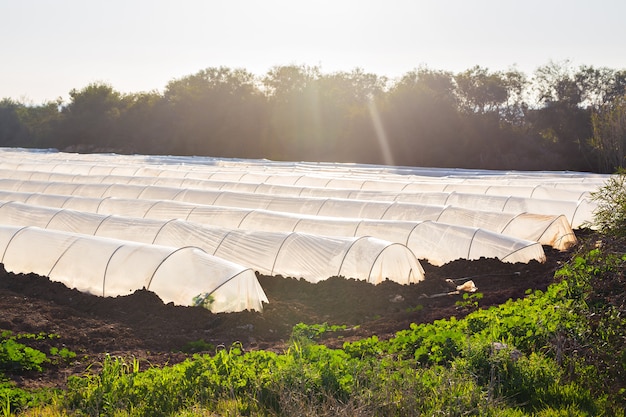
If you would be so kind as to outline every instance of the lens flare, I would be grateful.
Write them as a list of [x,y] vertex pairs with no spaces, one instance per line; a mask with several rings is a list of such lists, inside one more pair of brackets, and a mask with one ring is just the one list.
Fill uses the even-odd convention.
[[368,101],[368,107],[370,115],[376,134],[377,139],[381,150],[384,164],[389,165],[395,165],[391,151],[386,133],[375,102],[372,96]]

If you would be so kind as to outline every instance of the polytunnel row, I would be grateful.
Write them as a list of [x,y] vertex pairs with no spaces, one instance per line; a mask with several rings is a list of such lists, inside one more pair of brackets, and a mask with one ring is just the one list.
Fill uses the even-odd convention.
[[241,230],[204,226],[176,219],[162,220],[135,218],[82,212],[68,209],[36,206],[17,202],[0,202],[0,217],[4,225],[26,226],[119,239],[136,242],[174,247],[197,247],[211,255],[251,268],[263,274],[290,276],[304,279],[310,282],[318,282],[332,276],[345,276],[377,284],[388,278],[402,284],[416,283],[423,279],[424,272],[415,255],[404,245],[366,236],[347,238],[337,238],[293,232],[285,233]]
[[[168,238],[177,245],[198,242],[189,237],[192,231],[210,230],[212,239],[222,239],[217,247],[235,253],[249,243],[251,253],[263,252],[263,230],[290,233],[280,245],[301,255],[303,263],[311,260],[306,254],[311,242],[298,239],[302,233],[317,234],[316,238],[339,241],[323,235],[344,234],[351,237],[367,235],[385,241],[390,248],[412,251],[414,256],[429,251],[434,264],[447,262],[449,258],[496,257],[513,262],[545,259],[542,243],[563,249],[576,242],[571,225],[561,212],[566,212],[573,222],[587,209],[585,197],[605,178],[580,174],[566,174],[571,181],[563,181],[561,175],[464,170],[451,170],[316,163],[290,163],[195,157],[88,155],[0,149],[0,187],[9,191],[0,192],[4,201],[23,201],[34,205],[64,208],[54,215],[70,228],[75,219],[70,209],[106,214],[98,228],[105,234],[118,235],[127,243],[133,228],[161,228],[159,248]],[[549,196],[559,201],[558,215],[542,215],[528,209],[532,203],[516,203],[520,214],[491,211],[501,199],[500,193],[505,196],[507,207],[517,200]],[[369,275],[385,276],[389,257],[365,251],[371,260]],[[6,202],[14,211],[33,212],[39,209]],[[29,226],[21,233],[70,233],[35,229]],[[434,247],[448,248],[444,255],[433,254]],[[324,245],[327,259],[337,252]],[[367,239],[352,239],[354,248]],[[477,202],[489,209],[476,212]],[[218,231],[217,224],[233,229]],[[224,286],[235,286],[236,280],[230,280]],[[116,226],[106,233],[105,224]],[[255,276],[252,288],[260,288]],[[112,239],[99,236],[88,236],[92,239]],[[150,221],[161,218],[160,226]],[[468,209],[456,206],[469,203]],[[202,227],[186,222],[203,223]],[[81,176],[70,179],[69,174]]]
[[[134,219],[154,219],[159,220],[182,219],[207,228],[219,230],[241,229],[249,233],[282,232],[291,233],[296,232],[320,236],[320,246],[329,242],[322,237],[329,236],[352,238],[360,236],[368,236],[407,246],[418,259],[423,259],[434,265],[441,265],[457,259],[478,259],[482,257],[490,257],[513,263],[518,262],[526,263],[532,260],[542,262],[546,259],[542,245],[536,241],[517,238],[473,227],[458,226],[429,221],[420,222],[321,217],[274,212],[264,210],[206,206],[167,201],[77,197],[32,193],[0,192],[0,200],[24,202],[35,208],[31,210],[14,210],[1,218],[21,224],[35,224],[47,227],[49,214],[39,218],[43,207],[74,209],[81,213],[92,213],[107,215],[122,213]],[[245,250],[235,253],[236,257],[233,261],[245,260],[250,264],[260,268],[258,250],[252,238],[249,258]],[[296,272],[295,276],[309,277],[311,272],[304,268]],[[271,272],[289,276],[278,264]],[[7,205],[3,210],[9,210],[12,205]],[[83,231],[76,226],[72,231]]]
[[0,177],[8,179],[64,183],[109,184],[143,186],[160,186],[177,190],[186,189],[194,189],[212,191],[226,191],[276,196],[325,198],[410,203],[458,207],[489,211],[499,211],[507,213],[527,213],[553,215],[564,215],[574,229],[592,220],[596,204],[589,199],[589,191],[548,189],[537,186],[533,188],[530,196],[505,195],[505,190],[514,191],[520,187],[488,186],[489,188],[503,190],[498,194],[472,194],[455,191],[438,192],[416,189],[411,192],[366,191],[350,189],[322,188],[264,183],[237,182],[164,177],[144,177],[138,176],[62,174],[51,172],[8,170],[0,170]]
[[[379,220],[412,221],[424,221],[429,220],[459,226],[475,227],[521,239],[534,241],[560,249],[564,249],[575,243],[576,239],[569,222],[564,216],[542,215],[523,213],[517,214],[482,211],[455,207],[379,201],[322,198],[260,195],[255,194],[167,187],[119,184],[60,183],[40,181],[12,180],[0,180],[0,190],[81,196],[101,198],[108,197],[135,199],[135,204],[143,200],[170,200],[196,204],[264,210],[317,216]],[[125,211],[120,214],[127,215],[129,211]],[[188,216],[187,220],[196,221]]]
[[[88,177],[90,182],[111,183],[137,183],[149,185],[160,185],[191,188],[230,189],[235,186],[245,187],[245,191],[265,192],[262,187],[271,187],[273,193],[296,195],[320,195],[315,193],[332,192],[328,197],[354,198],[363,198],[373,196],[377,199],[390,199],[403,202],[410,194],[431,192],[473,194],[555,200],[579,201],[589,197],[590,192],[596,189],[598,184],[562,183],[516,184],[503,184],[499,181],[462,182],[446,181],[390,181],[367,179],[328,178],[310,175],[300,175],[288,177],[283,174],[220,171],[194,175],[181,171],[186,175],[176,176],[177,171],[157,170],[142,167],[105,170],[113,172],[105,174],[93,174],[91,168],[83,173],[74,173],[68,164],[55,165],[39,167],[35,164],[0,164],[0,171],[4,178],[70,182],[75,181],[75,177],[82,177],[77,181],[84,181]],[[57,167],[63,168],[71,172],[61,172]]]
[[171,166],[164,168],[137,166],[102,166],[93,164],[85,165],[83,170],[72,164],[64,163],[24,163],[16,162],[12,164],[6,162],[0,165],[0,169],[12,171],[48,172],[52,174],[80,175],[85,176],[122,176],[159,178],[159,181],[168,179],[228,181],[237,183],[294,186],[305,188],[339,189],[356,191],[381,191],[398,194],[420,192],[457,192],[469,194],[479,194],[524,197],[531,198],[581,200],[607,180],[608,176],[585,178],[590,181],[584,182],[578,177],[575,182],[546,178],[518,179],[514,180],[505,176],[488,176],[483,179],[476,179],[481,174],[475,174],[469,178],[425,178],[417,179],[413,176],[405,177],[395,176],[394,180],[366,177],[349,178],[306,173],[290,175],[267,172],[252,172],[248,169],[214,170],[196,171],[187,165],[177,166],[185,170],[176,170]]
[[215,312],[223,312],[262,309],[262,303],[269,302],[253,270],[209,255],[197,247],[172,247],[144,244],[122,240],[90,236],[80,234],[47,230],[32,226],[14,226],[0,225],[0,261],[8,271],[16,273],[36,273],[80,291],[103,296],[114,296],[127,295],[144,288],[155,292],[166,303],[170,302],[181,305],[193,305],[204,300],[211,300],[206,306]]
[[568,182],[574,182],[576,187],[591,182],[594,186],[601,185],[608,175],[568,171],[506,171],[454,168],[434,168],[322,162],[290,162],[278,161],[188,156],[93,154],[62,153],[55,150],[0,148],[0,152],[6,164],[13,163],[13,168],[35,166],[36,171],[42,165],[51,168],[41,168],[48,171],[78,173],[87,175],[108,174],[137,175],[145,173],[157,176],[168,170],[168,176],[192,176],[198,174],[205,178],[207,173],[218,171],[236,171],[247,173],[268,173],[294,177],[310,176],[334,179],[373,179],[377,182],[384,181],[413,182],[446,180],[444,182],[473,182],[492,181],[508,185],[523,183],[533,184],[551,182],[559,186]]
[[[497,171],[394,167],[317,163],[290,163],[266,161],[228,160],[204,157],[156,157],[109,155],[88,156],[72,154],[36,153],[36,159],[29,163],[20,158],[12,164],[6,162],[0,166],[9,167],[14,173],[21,170],[32,171],[23,175],[32,176],[34,170],[60,172],[79,174],[83,177],[101,177],[93,181],[102,182],[105,175],[115,175],[111,180],[117,183],[126,183],[125,176],[133,182],[154,185],[155,180],[165,185],[174,183],[176,187],[195,188],[208,186],[213,189],[291,195],[410,202],[425,204],[449,205],[489,211],[497,210],[514,213],[526,212],[536,214],[564,214],[574,229],[579,227],[592,219],[595,204],[586,197],[600,186],[610,176],[595,174],[563,172],[559,173],[502,171],[496,176]],[[346,178],[335,175],[322,176],[308,174],[326,165],[326,173],[344,174],[358,172],[368,172],[364,177]],[[313,168],[295,176],[275,173],[288,167],[294,167],[309,166]],[[394,175],[395,181],[387,181],[380,178],[381,172],[404,171],[403,175]],[[423,173],[435,176],[418,181],[405,174],[414,172]],[[146,159],[150,162],[164,160],[177,162],[159,166],[145,166]],[[252,167],[263,167],[264,173],[256,174],[246,168]],[[530,185],[522,186],[511,184],[511,177],[526,184],[531,181]],[[207,184],[206,179],[220,179],[214,185]],[[494,194],[476,195],[477,190],[484,193],[488,190]],[[41,165],[42,155],[51,160]],[[449,192],[436,192],[442,186]],[[371,190],[362,189],[371,183]],[[103,160],[108,161],[110,165],[102,164]],[[448,173],[446,177],[442,179],[442,173]],[[502,186],[503,180],[510,185]],[[223,172],[227,166],[232,170]],[[293,187],[302,181],[302,186]],[[343,185],[333,181],[344,181]]]
[[281,185],[299,185],[321,187],[348,188],[395,191],[428,185],[436,191],[443,187],[451,191],[468,192],[467,189],[450,189],[450,187],[469,185],[488,185],[493,187],[489,191],[497,190],[498,186],[525,186],[530,190],[538,186],[550,188],[569,188],[577,190],[592,191],[605,182],[609,175],[564,171],[560,172],[544,171],[502,171],[471,169],[455,169],[387,166],[360,164],[293,162],[283,162],[263,160],[248,160],[205,157],[192,157],[62,153],[49,151],[17,150],[9,148],[0,148],[4,162],[2,167],[14,170],[39,170],[87,175],[109,175],[158,176],[227,180],[239,182],[263,182]]

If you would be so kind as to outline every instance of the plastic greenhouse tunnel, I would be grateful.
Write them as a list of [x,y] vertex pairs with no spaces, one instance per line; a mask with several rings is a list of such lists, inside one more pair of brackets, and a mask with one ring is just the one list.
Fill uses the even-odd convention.
[[0,261],[10,273],[35,273],[84,292],[107,297],[127,295],[144,288],[153,291],[166,303],[188,306],[200,304],[214,312],[233,312],[247,310],[260,310],[268,300],[253,270],[210,255],[195,247],[172,247],[146,244],[58,231],[52,231],[31,226],[0,226]]
[[[611,176],[579,172],[508,171],[432,168],[313,162],[299,162],[158,155],[79,154],[38,149],[0,148],[0,261],[12,272],[35,272],[75,288],[103,296],[119,296],[147,287],[165,301],[183,305],[201,304],[213,311],[260,310],[267,299],[254,273],[299,277],[314,283],[338,275],[378,283],[387,278],[406,285],[423,280],[422,260],[438,266],[459,259],[495,258],[505,262],[545,261],[544,245],[564,251],[576,243],[575,230],[591,221],[596,205],[591,197]],[[43,256],[28,257],[35,250]]]
[[[300,215],[256,210],[189,205],[185,203],[119,199],[99,199],[0,191],[0,216],[5,224],[20,225],[33,225],[91,234],[105,232],[97,227],[105,217],[117,213],[124,213],[133,220],[134,228],[128,227],[130,219],[119,229],[117,237],[133,240],[148,241],[154,238],[155,232],[144,233],[145,224],[150,219],[157,221],[153,227],[160,229],[164,223],[177,219],[191,218],[195,226],[193,231],[187,234],[186,240],[203,233],[203,247],[207,252],[217,254],[216,247],[223,240],[222,236],[230,232],[230,240],[242,235],[231,231],[238,228],[246,232],[246,240],[239,240],[239,247],[231,252],[232,258],[226,257],[223,250],[220,255],[239,263],[243,261],[260,272],[306,277],[313,277],[308,260],[302,269],[288,273],[273,259],[261,262],[269,256],[254,245],[258,242],[265,242],[272,236],[280,237],[280,242],[288,234],[294,232],[311,235],[307,239],[318,244],[309,246],[314,253],[315,247],[336,246],[329,237],[352,238],[366,236],[407,246],[418,259],[423,259],[434,265],[441,265],[457,259],[497,258],[505,262],[527,262],[534,260],[542,262],[546,259],[541,243],[472,227],[459,226],[430,221],[420,222],[336,218]],[[553,239],[546,233],[559,233],[549,227],[539,239]],[[20,205],[20,201],[35,202],[39,205]],[[72,213],[73,221],[62,221]],[[572,235],[567,235],[565,239],[569,242],[574,233],[567,229]],[[62,207],[74,207],[57,214]],[[101,214],[88,214],[99,209]],[[115,216],[107,220],[113,224]],[[304,259],[312,259],[304,252]],[[347,276],[358,278],[350,272]],[[322,275],[332,272],[327,269]],[[181,222],[177,220],[170,227]]]
[[149,244],[177,247],[197,247],[212,255],[253,269],[263,274],[302,278],[310,282],[317,282],[333,276],[343,276],[377,284],[387,279],[403,284],[417,283],[424,278],[424,272],[415,255],[404,245],[367,236],[353,237],[331,237],[295,232],[284,232],[248,231],[205,226],[176,219],[168,220],[145,219],[80,212],[74,210],[35,206],[16,202],[0,202],[0,217],[5,225],[29,225],[49,229],[118,239]]
[[[199,206],[214,206],[249,209],[260,209],[275,212],[324,217],[357,218],[371,220],[422,221],[430,220],[453,225],[474,227],[527,240],[532,240],[561,249],[569,247],[576,241],[570,225],[564,215],[544,215],[524,212],[516,213],[504,213],[500,211],[486,211],[459,207],[363,200],[352,200],[290,197],[227,192],[118,184],[65,183],[21,180],[0,179],[0,190],[86,197],[101,199],[102,204],[98,203],[97,212],[102,213],[127,215],[133,217],[145,217],[147,208],[153,206],[156,201],[190,203]],[[201,210],[193,210],[193,213],[187,216],[187,220],[204,223],[196,218]],[[116,199],[124,199],[128,202],[123,205],[112,201]],[[107,206],[116,205],[115,209],[107,210]]]

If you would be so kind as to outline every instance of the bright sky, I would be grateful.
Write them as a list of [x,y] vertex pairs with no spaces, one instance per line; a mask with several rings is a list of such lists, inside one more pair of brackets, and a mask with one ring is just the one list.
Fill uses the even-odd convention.
[[325,73],[357,68],[394,78],[422,65],[430,68],[460,72],[477,65],[496,71],[514,67],[530,75],[541,65],[568,60],[573,64],[626,70],[626,1],[620,0],[231,0],[108,0],[104,1],[74,0],[0,0],[0,98],[8,97],[28,103],[38,104],[60,97],[67,101],[70,89],[80,89],[92,82],[105,82],[120,92],[162,91],[169,81],[189,75],[208,67],[244,68],[257,75],[264,75],[272,66],[293,64],[316,65]]

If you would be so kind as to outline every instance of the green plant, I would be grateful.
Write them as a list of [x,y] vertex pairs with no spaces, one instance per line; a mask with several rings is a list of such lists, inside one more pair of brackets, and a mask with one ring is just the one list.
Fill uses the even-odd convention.
[[18,412],[43,404],[50,403],[57,394],[51,390],[28,390],[17,387],[14,383],[0,379],[0,415],[5,416],[11,416]]
[[[575,379],[585,368],[572,362],[559,362],[554,342],[561,335],[584,335],[586,322],[578,315],[576,299],[583,299],[585,292],[571,290],[573,284],[565,280],[543,291],[529,292],[525,298],[496,307],[471,311],[463,321],[453,318],[412,326],[389,340],[380,340],[375,337],[344,344],[342,349],[331,349],[313,341],[328,332],[344,330],[344,326],[298,324],[294,326],[290,347],[281,354],[263,351],[244,352],[240,344],[217,350],[214,355],[194,355],[193,359],[160,369],[152,368],[140,372],[138,364],[131,364],[119,358],[107,358],[98,374],[71,379],[68,383],[67,408],[86,415],[193,415],[193,410],[230,415],[379,415],[400,416],[445,414],[450,415],[518,416],[525,415],[613,415],[601,389],[592,395],[586,379]],[[579,262],[576,267],[583,271],[594,271],[596,267],[587,262]],[[575,374],[567,373],[570,365],[575,366]]]
[[187,342],[181,349],[182,352],[187,353],[195,353],[209,351],[213,351],[217,348],[212,344],[200,338],[199,340]]
[[60,349],[56,347],[51,347],[50,350],[51,362],[56,363],[69,363],[77,356],[75,352],[71,351],[65,347]]
[[310,325],[303,323],[297,323],[292,329],[291,339],[296,341],[311,340],[309,341],[317,340],[323,335],[330,332],[338,332],[346,330],[346,325],[329,325],[328,323],[318,324],[314,324]]
[[1,405],[2,405],[1,411],[3,416],[7,417],[11,415],[11,401],[9,396],[8,393],[4,393],[5,401],[3,401]]
[[17,341],[17,337],[8,332],[3,332],[0,341],[0,371],[4,370],[13,372],[34,371],[43,371],[43,365],[49,361],[46,355],[40,351],[27,346]]
[[591,199],[596,205],[594,212],[594,220],[588,226],[599,228],[606,235],[622,239],[626,237],[626,171],[620,169],[617,174],[610,177],[607,181],[604,186],[599,188],[596,192],[591,193]]
[[196,295],[196,296],[193,297],[192,301],[192,305],[202,307],[208,310],[211,310],[212,306],[215,301],[215,299],[213,295],[207,292]]
[[468,310],[473,310],[477,309],[479,305],[479,301],[484,297],[483,293],[479,292],[469,294],[471,293],[464,293],[462,297],[464,301],[456,301],[455,305],[460,308]]

